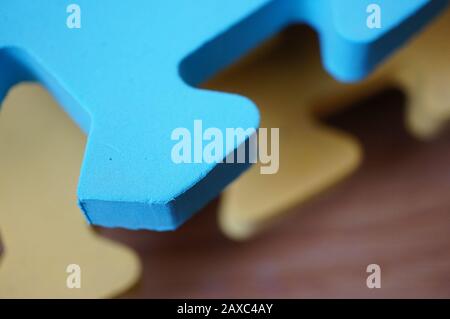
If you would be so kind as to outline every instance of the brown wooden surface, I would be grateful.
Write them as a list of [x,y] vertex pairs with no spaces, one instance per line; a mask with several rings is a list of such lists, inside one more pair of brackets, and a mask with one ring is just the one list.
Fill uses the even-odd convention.
[[[136,232],[121,230],[100,230],[105,235],[125,243],[137,250],[143,260],[144,274],[141,283],[123,297],[235,297],[293,297],[297,298],[312,297],[429,297],[450,298],[450,132],[431,142],[424,143],[413,139],[403,130],[405,97],[393,89],[349,109],[329,120],[331,124],[352,133],[362,141],[365,152],[363,166],[350,178],[302,207],[294,208],[289,216],[255,239],[242,243],[231,242],[222,236],[216,224],[216,203],[211,204],[180,229],[172,233]],[[382,289],[370,290],[366,287],[366,265],[378,263],[382,269]]]

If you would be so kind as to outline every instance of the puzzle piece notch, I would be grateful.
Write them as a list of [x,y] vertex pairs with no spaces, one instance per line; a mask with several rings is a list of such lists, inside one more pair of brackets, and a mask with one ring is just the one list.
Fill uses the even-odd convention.
[[[0,118],[0,144],[3,150],[0,160],[1,177],[0,182],[0,235],[5,250],[0,259],[0,298],[93,298],[114,297],[129,289],[139,278],[141,270],[138,258],[133,251],[122,245],[100,237],[89,227],[77,211],[77,206],[73,200],[78,171],[85,140],[80,132],[58,108],[56,104],[44,90],[36,85],[25,84],[15,87],[6,98],[3,112]],[[81,288],[69,289],[66,284],[68,278],[67,267],[72,264],[80,265]]]
[[[359,0],[336,1],[332,0],[283,1],[255,0],[240,2],[200,0],[193,3],[187,0],[164,2],[136,1],[133,6],[118,0],[111,1],[107,4],[84,0],[77,1],[84,13],[83,27],[77,31],[66,28],[61,15],[64,10],[61,4],[49,1],[29,1],[18,0],[5,2],[0,17],[1,36],[0,46],[16,59],[34,78],[46,86],[74,119],[89,135],[78,191],[80,204],[90,222],[101,225],[162,230],[174,229],[215,196],[246,168],[241,165],[220,165],[203,163],[196,165],[177,165],[170,160],[172,142],[169,136],[176,127],[191,127],[194,120],[202,119],[205,126],[218,128],[224,132],[227,127],[257,128],[259,120],[254,103],[245,98],[222,93],[203,92],[186,84],[198,84],[290,23],[306,22],[315,26],[321,34],[324,60],[328,69],[340,79],[349,80],[360,78],[428,21],[443,7],[446,1],[439,0],[377,1],[389,9],[384,12],[385,27],[382,31],[375,30],[368,35],[346,29],[340,13],[359,5]],[[19,74],[4,73],[1,88],[4,93]],[[3,24],[14,20],[15,29]],[[233,149],[224,149],[224,155],[236,150],[237,146]],[[356,13],[359,18],[367,15],[364,11]],[[117,24],[126,18],[126,27]]]

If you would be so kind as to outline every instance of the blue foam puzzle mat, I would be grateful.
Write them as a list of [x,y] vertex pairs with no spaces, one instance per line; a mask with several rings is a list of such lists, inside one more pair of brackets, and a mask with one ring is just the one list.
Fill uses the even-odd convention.
[[[258,128],[259,118],[256,106],[245,97],[219,92],[213,92],[195,88],[201,83],[289,24],[304,23],[311,25],[319,33],[324,67],[336,78],[343,81],[356,81],[365,76],[437,15],[447,4],[446,0],[166,0],[74,0],[70,1],[42,0],[2,0],[0,6],[0,100],[4,98],[11,86],[21,81],[38,81],[46,87],[88,136],[88,141],[79,181],[78,198],[80,206],[91,223],[104,226],[136,229],[173,230],[214,197],[228,184],[248,167],[244,164],[222,164],[218,163],[176,164],[171,160],[171,132],[178,127],[193,129],[194,121],[201,118],[203,126],[217,128],[224,132],[226,128]],[[367,5],[377,3],[382,8],[382,28],[373,30],[367,27]],[[67,6],[75,2],[81,9],[81,29],[71,29],[66,26]],[[238,139],[235,146],[224,146],[224,155],[234,152],[246,139]]]

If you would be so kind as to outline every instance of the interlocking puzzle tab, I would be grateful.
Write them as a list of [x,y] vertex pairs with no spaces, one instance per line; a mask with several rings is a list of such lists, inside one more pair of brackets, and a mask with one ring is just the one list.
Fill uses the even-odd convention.
[[[227,188],[221,198],[218,212],[220,227],[227,236],[237,240],[246,239],[258,233],[295,206],[302,203],[335,184],[354,171],[361,162],[361,148],[356,138],[339,130],[321,123],[317,117],[317,101],[339,91],[349,93],[349,85],[337,82],[324,72],[318,53],[316,35],[310,30],[298,27],[289,29],[272,39],[243,59],[206,83],[207,88],[242,94],[249,97],[259,106],[261,114],[261,127],[280,127],[279,153],[280,163],[279,171],[275,174],[265,175],[260,173],[260,164],[256,164]],[[310,46],[306,49],[297,37],[307,40]],[[297,87],[303,88],[303,92],[299,95]]]
[[[203,91],[194,87],[231,63],[270,36],[292,23],[308,23],[320,33],[323,61],[326,69],[339,79],[349,81],[360,79],[429,21],[447,4],[445,0],[274,0],[227,1],[223,0],[133,1],[113,0],[109,1],[77,0],[83,14],[82,29],[68,29],[65,24],[65,3],[49,0],[5,0],[0,9],[0,97],[4,96],[11,85],[24,80],[36,80],[45,85],[89,137],[79,183],[78,194],[80,205],[91,224],[160,230],[174,229],[215,196],[247,167],[246,165],[212,164],[178,165],[171,161],[171,131],[178,127],[192,128],[195,119],[201,119],[205,126],[218,128],[224,131],[228,127],[256,128],[260,119],[253,103],[244,97],[216,92]],[[368,30],[366,7],[377,2],[383,10],[383,28]],[[232,152],[245,141],[237,140],[235,147],[224,148],[224,155]]]
[[[97,235],[78,212],[77,205],[73,200],[76,189],[76,183],[85,140],[80,131],[75,127],[45,90],[37,85],[24,84],[15,87],[7,97],[0,119],[0,169],[3,170],[0,180],[0,236],[4,245],[4,252],[0,257],[0,298],[98,298],[113,297],[125,292],[136,283],[140,276],[141,266],[138,257],[131,249]],[[68,266],[74,264],[80,267],[79,272],[75,274],[78,278],[72,281],[71,274],[67,272]],[[76,283],[75,287],[68,284]],[[49,196],[54,196],[52,201]]]

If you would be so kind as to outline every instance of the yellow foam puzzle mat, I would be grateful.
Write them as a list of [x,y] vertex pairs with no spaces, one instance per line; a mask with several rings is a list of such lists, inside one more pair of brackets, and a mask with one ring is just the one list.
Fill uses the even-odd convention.
[[448,8],[445,13],[413,41],[396,55],[376,76],[389,79],[403,89],[409,98],[409,105],[407,117],[407,124],[410,130],[415,136],[426,139],[434,137],[447,125],[450,118],[450,90],[449,86],[450,80],[450,42],[449,38],[450,26],[450,12]]
[[0,121],[0,235],[4,249],[0,259],[0,298],[100,298],[117,296],[127,290],[136,283],[140,275],[140,261],[132,250],[122,245],[100,237],[87,225],[76,204],[76,185],[85,142],[85,138],[44,89],[36,85],[22,84],[12,89],[2,106]]
[[226,190],[221,200],[219,215],[220,225],[224,232],[232,238],[241,239],[248,237],[273,218],[296,203],[307,199],[345,177],[355,169],[360,162],[360,148],[358,142],[348,134],[320,124],[313,116],[313,98],[323,95],[331,89],[338,89],[345,86],[336,82],[323,71],[317,50],[305,50],[304,43],[315,43],[312,32],[309,41],[303,42],[295,40],[295,36],[279,36],[267,43],[236,65],[207,83],[205,87],[241,94],[250,98],[259,106],[261,117],[261,128],[279,128],[279,171],[275,174],[261,175],[260,164],[256,164]]
[[[318,48],[312,45],[306,46],[288,33],[300,31],[291,29],[268,42],[235,65],[207,83],[205,87],[241,94],[252,99],[260,108],[263,128],[280,128],[279,171],[273,175],[262,175],[258,163],[226,189],[221,202],[218,221],[225,234],[234,239],[246,239],[262,229],[293,206],[309,199],[346,177],[357,168],[361,160],[361,150],[357,141],[345,133],[323,125],[316,119],[321,115],[332,112],[386,88],[396,86],[402,88],[408,97],[406,123],[412,134],[420,138],[434,137],[445,126],[450,116],[450,92],[446,86],[450,81],[450,44],[447,34],[450,29],[450,9],[438,20],[404,48],[367,80],[358,84],[344,84],[336,82],[323,71],[317,54]],[[310,43],[317,43],[310,31]]]

